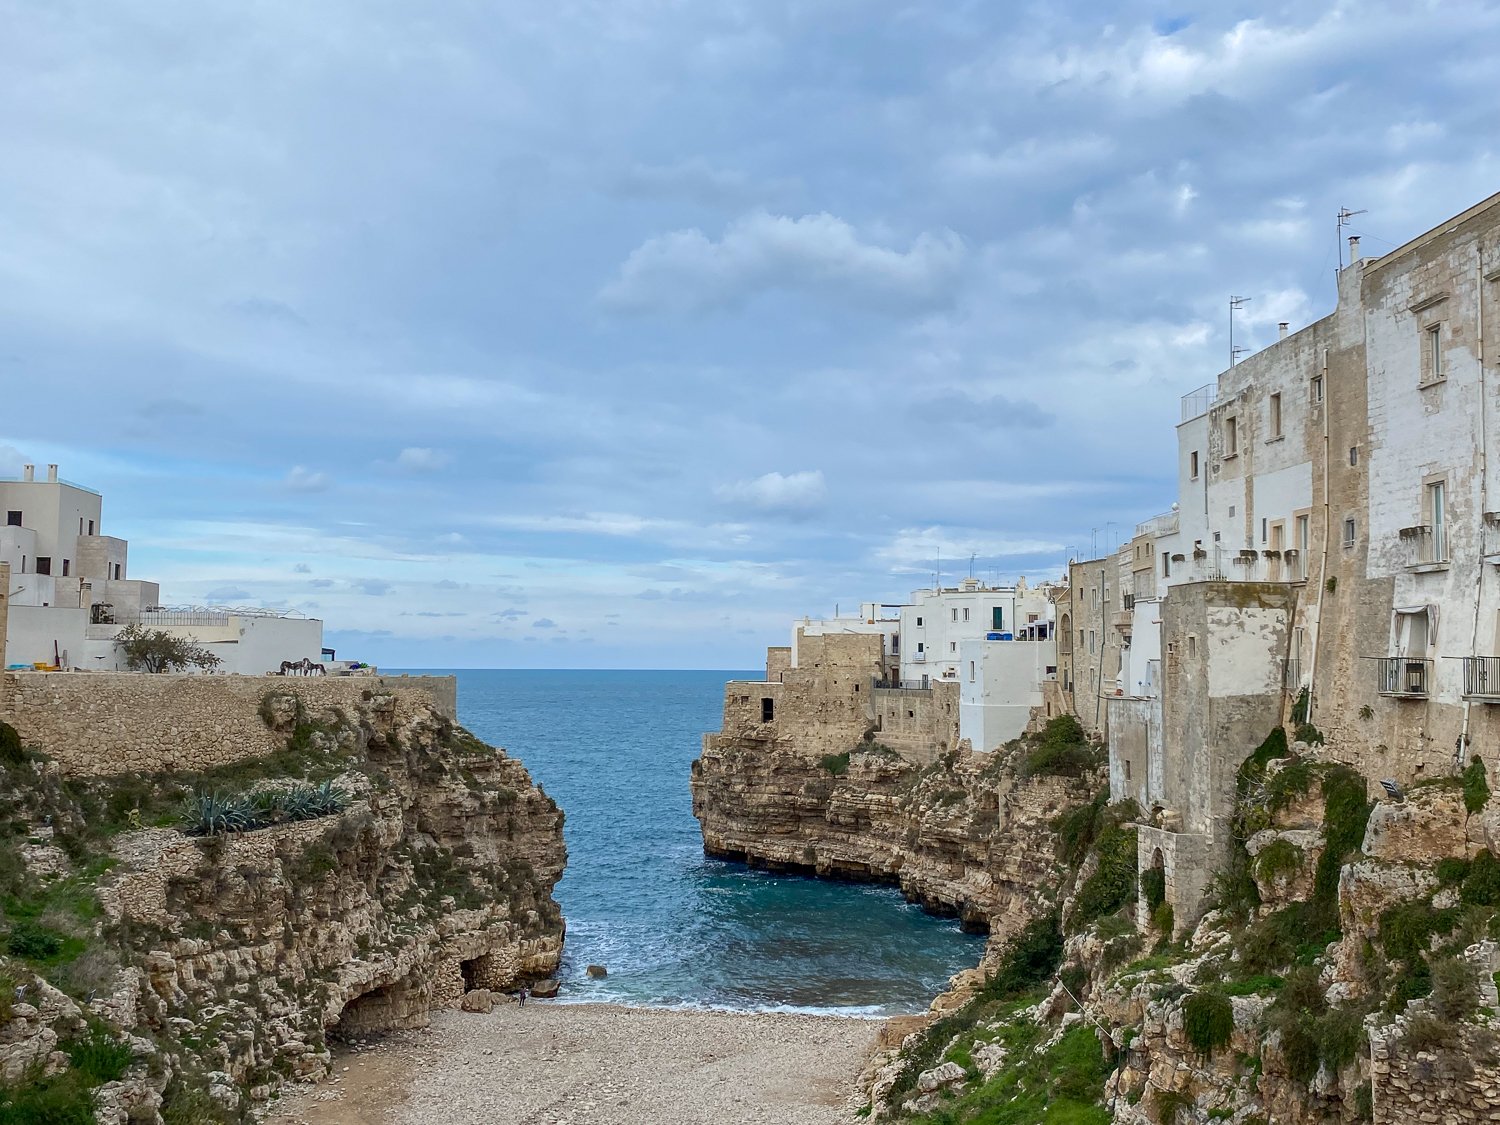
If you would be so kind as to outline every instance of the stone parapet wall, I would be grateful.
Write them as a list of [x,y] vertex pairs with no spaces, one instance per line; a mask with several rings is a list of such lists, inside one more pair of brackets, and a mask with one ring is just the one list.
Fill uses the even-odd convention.
[[0,718],[17,728],[24,741],[57,760],[68,773],[84,775],[200,769],[273,753],[284,745],[284,738],[269,729],[258,713],[267,694],[295,694],[311,716],[335,708],[350,710],[373,694],[393,696],[399,721],[400,713],[427,706],[451,717],[456,709],[456,680],[450,676],[270,677],[125,673],[21,673],[6,673],[0,680]]

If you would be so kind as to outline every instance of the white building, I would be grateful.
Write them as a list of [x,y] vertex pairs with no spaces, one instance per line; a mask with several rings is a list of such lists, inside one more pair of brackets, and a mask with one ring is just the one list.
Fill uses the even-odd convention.
[[256,675],[279,669],[282,661],[322,661],[322,621],[263,609],[210,607],[174,608],[162,607],[159,584],[128,577],[128,542],[104,534],[100,493],[59,479],[57,465],[48,465],[45,480],[37,480],[34,466],[26,465],[20,480],[0,481],[0,561],[11,564],[11,584],[3,663],[9,667],[118,670],[125,666],[114,636],[127,625],[137,624],[174,633],[200,643],[222,659],[217,671]]
[[1051,636],[1052,605],[1045,586],[1031,589],[1022,577],[1014,587],[990,587],[971,577],[953,588],[924,589],[913,592],[910,604],[900,607],[901,680],[917,683],[937,679],[958,680],[963,662],[959,648],[966,641],[982,641],[995,633],[994,640],[1014,639],[1027,630]]
[[[960,738],[968,738],[974,751],[990,751],[1023,734],[1033,708],[1043,706],[1043,683],[1057,675],[1057,645],[1050,631],[1033,624],[1022,639],[966,639],[959,642],[960,670]],[[1047,635],[1041,639],[1028,639],[1044,631]]]

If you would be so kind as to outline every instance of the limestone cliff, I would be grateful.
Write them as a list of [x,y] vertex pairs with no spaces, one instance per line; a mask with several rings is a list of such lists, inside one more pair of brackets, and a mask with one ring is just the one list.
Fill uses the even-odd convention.
[[[283,749],[192,774],[69,777],[53,762],[19,751],[5,761],[0,806],[27,844],[7,860],[10,958],[2,971],[40,1004],[18,1003],[0,1031],[0,1106],[33,1090],[80,1088],[114,1120],[232,1120],[288,1077],[319,1077],[328,1070],[328,1039],[423,1025],[430,1009],[551,974],[559,961],[564,925],[550,892],[565,864],[561,813],[518,762],[478,741],[421,701],[370,690],[346,705],[309,712],[290,684],[265,694],[259,713]],[[184,793],[240,794],[266,808],[296,803],[276,796],[321,781],[335,797],[333,811],[244,830],[189,837],[177,823]],[[128,1061],[92,1088],[69,1051],[90,1026],[127,1048]]]

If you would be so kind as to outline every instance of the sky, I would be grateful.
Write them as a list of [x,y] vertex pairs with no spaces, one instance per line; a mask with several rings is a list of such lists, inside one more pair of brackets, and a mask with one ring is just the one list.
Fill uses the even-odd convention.
[[1226,366],[1229,295],[1248,295],[1235,340],[1256,349],[1332,309],[1339,207],[1353,208],[1367,254],[1388,251],[1500,188],[1500,3],[1014,4],[864,0],[553,0],[549,4],[303,0],[220,6],[182,0],[0,0],[0,476],[47,462],[105,495],[104,531],[131,540],[131,576],[161,581],[164,603],[269,606],[320,616],[339,655],[410,667],[754,667],[799,617],[903,599],[934,576],[1055,579],[1069,557],[1107,550],[1172,502],[1179,399]]

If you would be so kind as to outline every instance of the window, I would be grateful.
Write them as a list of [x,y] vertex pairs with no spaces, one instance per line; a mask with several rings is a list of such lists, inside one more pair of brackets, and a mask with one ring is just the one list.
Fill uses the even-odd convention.
[[35,572],[40,575],[51,575],[51,556],[38,556],[36,560],[36,568]]
[[1425,506],[1427,518],[1431,533],[1428,539],[1428,556],[1424,561],[1433,562],[1441,562],[1447,559],[1446,527],[1445,516],[1445,482],[1436,480],[1426,486]]
[[924,623],[922,615],[916,618],[916,627],[922,627]]
[[1425,329],[1425,356],[1426,378],[1424,382],[1436,382],[1444,378],[1441,324],[1435,324]]
[[958,612],[957,607],[951,610],[952,616],[952,621],[956,623],[958,620]]
[[1004,622],[1003,607],[996,606],[992,608],[992,629],[997,631],[1003,629],[1003,620]]
[[1267,542],[1268,528],[1268,519],[1263,516],[1261,531],[1261,540],[1264,545]]
[[1130,759],[1126,758],[1123,761],[1125,779],[1127,782],[1131,780],[1131,763]]
[[924,642],[918,642],[916,651],[920,654],[924,652]]
[[970,619],[970,609],[966,606],[962,611],[962,618],[964,622],[968,622]]
[[84,534],[84,520],[81,516],[79,519],[79,533],[80,535]]
[[1272,393],[1269,399],[1269,416],[1271,440],[1282,437],[1281,393]]
[[1098,588],[1093,588],[1091,591],[1091,602],[1093,610],[1097,610],[1099,605],[1099,592]]
[[1296,516],[1295,529],[1295,540],[1298,557],[1293,569],[1294,580],[1306,580],[1308,563],[1307,557],[1310,549],[1310,517],[1306,515]]
[[95,523],[93,520],[89,520],[87,525],[88,529],[87,534],[92,537],[95,533]]
[[1224,434],[1225,440],[1225,457],[1231,457],[1237,455],[1238,436],[1237,417],[1226,417]]
[[1197,479],[1199,475],[1199,452],[1195,450],[1190,452],[1189,463],[1190,475],[1190,479]]
[[971,683],[976,681],[976,662],[971,660],[969,663],[969,680]]
[[122,570],[121,564],[116,563],[113,566],[114,575],[113,573],[114,580],[121,580]]
[[1083,629],[1080,629],[1079,632],[1078,642],[1080,647],[1084,646],[1085,638],[1085,634]]
[[8,510],[7,512],[6,525],[18,527],[22,526],[22,511]]
[[1320,375],[1312,378],[1310,382],[1310,399],[1313,404],[1320,404],[1323,400],[1323,377]]
[[956,653],[957,645],[956,641],[949,641],[949,647],[950,653]]
[[1161,556],[1162,562],[1162,574],[1164,578],[1170,577],[1170,555],[1165,553]]
[[67,577],[70,573],[70,560],[64,559],[62,562],[62,576]]
[[1236,514],[1236,505],[1230,505],[1228,509],[1228,517],[1232,519]]
[[1358,465],[1358,446],[1350,446],[1348,455],[1350,467]]
[[1344,519],[1343,528],[1343,545],[1345,549],[1353,548],[1355,544],[1356,534],[1356,522],[1352,517]]
[[1187,655],[1190,659],[1196,657],[1196,635],[1190,634],[1187,638]]
[[761,721],[768,723],[774,721],[775,702],[773,698],[766,697],[761,698]]
[[1096,635],[1094,630],[1089,630],[1088,635],[1088,650],[1091,655],[1095,652]]

